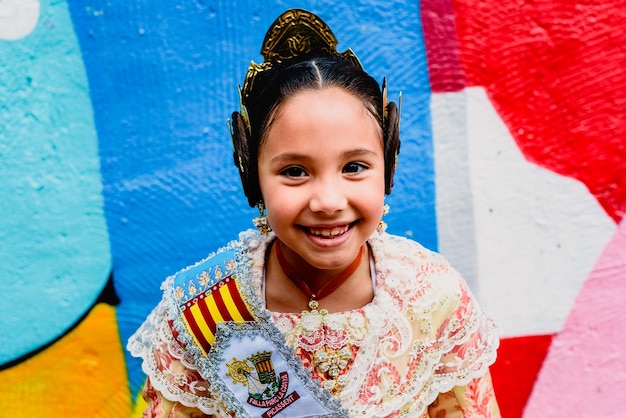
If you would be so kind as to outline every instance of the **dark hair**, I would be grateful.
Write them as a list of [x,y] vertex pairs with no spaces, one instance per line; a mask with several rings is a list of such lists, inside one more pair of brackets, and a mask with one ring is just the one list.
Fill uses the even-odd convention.
[[243,189],[251,207],[262,201],[258,177],[258,152],[277,113],[286,100],[302,90],[338,87],[358,97],[380,126],[383,140],[385,167],[385,193],[389,194],[393,185],[393,175],[400,144],[399,135],[399,115],[395,103],[391,102],[383,110],[383,97],[379,83],[352,62],[340,57],[324,56],[289,62],[261,74],[255,81],[251,91],[241,100],[247,110],[249,121],[249,130],[242,115],[237,111],[232,114],[232,136],[234,147],[234,160],[240,171]]

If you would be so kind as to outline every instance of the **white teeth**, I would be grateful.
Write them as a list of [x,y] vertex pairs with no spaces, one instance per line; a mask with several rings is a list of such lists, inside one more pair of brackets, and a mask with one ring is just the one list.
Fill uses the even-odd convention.
[[323,229],[319,228],[310,228],[309,230],[311,234],[322,237],[334,237],[339,236],[345,233],[348,229],[348,227],[344,227],[340,228]]

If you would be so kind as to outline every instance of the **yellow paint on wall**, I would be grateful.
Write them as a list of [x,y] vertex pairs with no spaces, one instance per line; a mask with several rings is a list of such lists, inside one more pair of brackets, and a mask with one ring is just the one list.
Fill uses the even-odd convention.
[[135,404],[131,418],[141,418],[143,414],[143,412],[147,406],[147,404],[140,393],[138,393],[135,402]]
[[71,417],[126,418],[130,416],[132,408],[124,361],[124,350],[119,337],[114,307],[99,303],[75,329],[47,349],[26,361],[6,370],[0,372],[0,415],[8,417]]

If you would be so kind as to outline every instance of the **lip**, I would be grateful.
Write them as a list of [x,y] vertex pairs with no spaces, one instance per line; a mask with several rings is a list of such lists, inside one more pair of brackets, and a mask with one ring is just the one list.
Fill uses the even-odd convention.
[[311,242],[321,247],[331,247],[340,245],[348,239],[354,226],[358,222],[356,221],[348,223],[318,224],[305,226],[303,225],[298,226],[305,234]]

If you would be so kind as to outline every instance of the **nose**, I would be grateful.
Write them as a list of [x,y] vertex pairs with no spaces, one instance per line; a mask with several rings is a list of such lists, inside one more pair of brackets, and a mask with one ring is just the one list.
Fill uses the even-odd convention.
[[311,193],[309,203],[309,209],[313,212],[318,213],[333,214],[346,208],[348,200],[346,185],[342,180],[333,176],[316,179],[311,186]]

